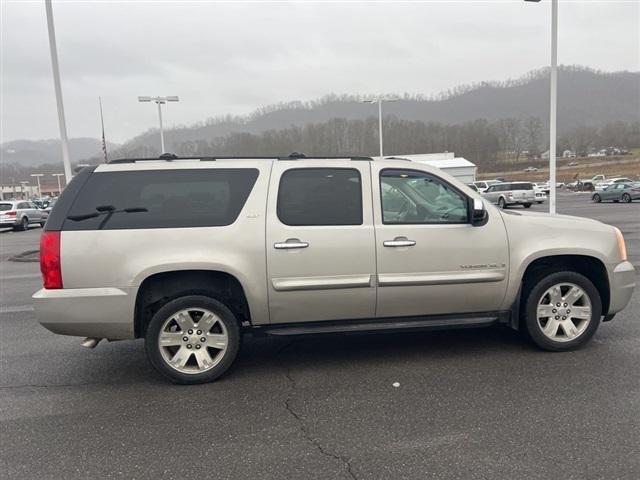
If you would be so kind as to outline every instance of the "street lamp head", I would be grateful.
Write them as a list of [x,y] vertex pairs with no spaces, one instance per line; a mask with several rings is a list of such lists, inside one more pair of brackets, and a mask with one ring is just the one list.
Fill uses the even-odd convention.
[[138,96],[138,101],[141,102],[151,102],[151,100],[152,100],[150,96]]
[[528,2],[538,3],[542,0],[525,0],[523,1]]
[[171,102],[177,102],[179,101],[179,97],[177,96],[167,96],[166,99],[166,101]]

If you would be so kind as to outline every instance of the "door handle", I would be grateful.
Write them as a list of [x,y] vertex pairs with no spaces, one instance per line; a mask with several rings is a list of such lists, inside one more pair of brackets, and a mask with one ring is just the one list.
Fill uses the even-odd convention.
[[406,237],[397,237],[393,239],[395,240],[387,240],[382,243],[386,247],[405,247],[414,246],[416,243],[416,241],[407,239]]
[[274,249],[292,249],[307,248],[310,244],[307,242],[303,242],[296,238],[291,238],[283,242],[279,242],[274,244]]

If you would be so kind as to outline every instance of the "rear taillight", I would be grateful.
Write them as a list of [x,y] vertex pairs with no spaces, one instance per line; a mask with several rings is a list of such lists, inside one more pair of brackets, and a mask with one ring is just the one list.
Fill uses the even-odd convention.
[[17,213],[16,211],[8,211],[3,213],[7,216],[10,216],[14,217],[18,214]]
[[41,236],[40,245],[40,265],[43,282],[44,289],[63,289],[61,270],[60,253],[60,231],[44,231]]

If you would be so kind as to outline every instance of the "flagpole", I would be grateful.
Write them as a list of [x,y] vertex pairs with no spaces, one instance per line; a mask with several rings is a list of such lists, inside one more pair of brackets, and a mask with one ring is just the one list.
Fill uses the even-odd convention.
[[102,133],[102,147],[104,158],[105,163],[108,163],[107,146],[106,147],[105,130],[104,125],[103,112],[101,100],[101,98],[99,95],[99,102],[100,114]]

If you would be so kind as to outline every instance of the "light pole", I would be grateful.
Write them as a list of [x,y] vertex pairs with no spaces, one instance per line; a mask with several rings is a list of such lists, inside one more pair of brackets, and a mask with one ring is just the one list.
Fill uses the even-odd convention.
[[139,102],[155,102],[158,107],[158,111],[160,132],[161,154],[165,153],[165,149],[163,129],[162,116],[161,105],[170,102],[179,102],[179,96],[152,97],[148,96],[139,96],[138,99]]
[[379,135],[379,147],[380,159],[384,158],[383,157],[383,137],[382,114],[382,102],[395,102],[399,99],[394,98],[390,98],[378,97],[378,98],[362,101],[365,103],[373,104],[378,103],[378,113]]
[[[551,18],[551,61],[550,84],[550,117],[549,121],[550,135],[549,162],[550,177],[549,181],[550,185],[549,200],[549,211],[552,215],[556,213],[556,139],[557,132],[556,128],[557,122],[557,55],[558,37],[557,33],[558,19],[558,0],[551,0],[551,7],[552,11]],[[526,0],[524,1],[537,3],[542,0]]]
[[58,197],[61,193],[61,184],[60,177],[64,175],[65,174],[58,173],[56,174],[52,174],[55,178],[56,176],[58,187]]
[[44,174],[32,174],[29,176],[34,177],[37,179],[38,195],[39,198],[42,198],[42,195],[40,181],[40,177],[44,176]]
[[27,181],[20,181],[21,191],[21,195],[23,201],[25,198],[25,186],[30,183]]
[[45,0],[45,4],[47,21],[50,51],[54,81],[54,87],[56,99],[58,117],[61,141],[63,164],[65,174],[66,182],[71,181],[72,175],[70,160],[69,146],[67,134],[63,102],[59,69],[53,17],[52,5],[51,0]]

